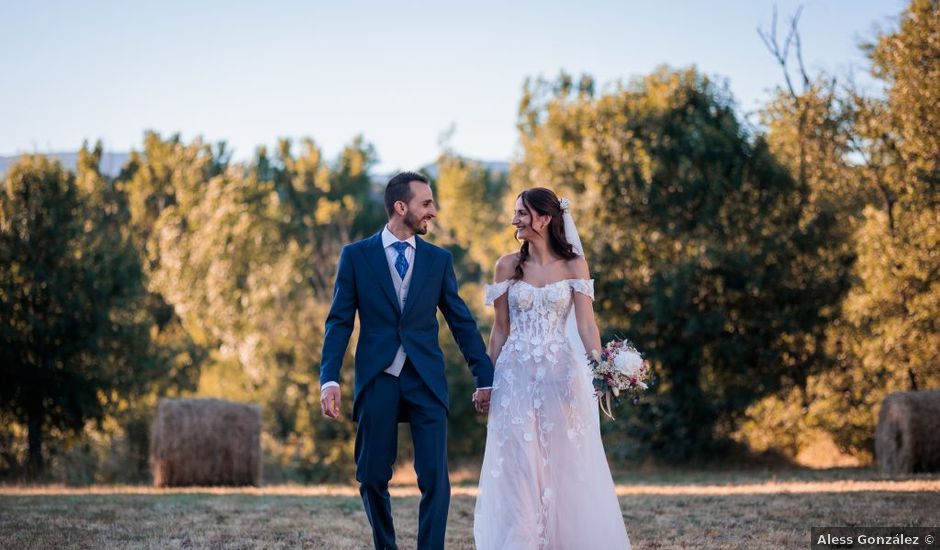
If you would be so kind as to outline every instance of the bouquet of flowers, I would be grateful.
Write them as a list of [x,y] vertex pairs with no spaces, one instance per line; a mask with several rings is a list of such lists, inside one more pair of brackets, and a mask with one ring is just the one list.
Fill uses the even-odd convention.
[[588,364],[592,372],[594,388],[600,393],[599,402],[602,411],[613,420],[611,410],[611,396],[617,398],[624,394],[632,395],[634,403],[638,401],[640,393],[648,388],[651,377],[651,372],[649,363],[629,340],[617,338],[608,342],[600,352],[595,350],[588,354]]

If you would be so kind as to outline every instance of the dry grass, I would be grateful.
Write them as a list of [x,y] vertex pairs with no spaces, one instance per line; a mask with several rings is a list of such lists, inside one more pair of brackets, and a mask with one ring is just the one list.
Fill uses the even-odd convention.
[[259,406],[214,399],[161,399],[151,429],[150,454],[149,460],[155,487],[214,485],[261,485],[261,450],[260,446],[261,414]]
[[[339,549],[371,547],[366,520],[354,486],[280,486],[256,488],[188,488],[160,489],[130,486],[77,488],[47,487],[0,487],[0,546],[20,549],[61,547],[124,548],[310,548]],[[753,472],[662,472],[646,475],[618,475],[618,492],[625,520],[634,548],[807,548],[810,525],[937,525],[936,509],[940,509],[940,475],[927,475],[887,478],[869,469],[785,473]],[[454,488],[448,531],[448,549],[472,548],[472,524],[475,487],[468,483]],[[418,500],[414,486],[393,487],[396,523],[401,548],[414,547]]]

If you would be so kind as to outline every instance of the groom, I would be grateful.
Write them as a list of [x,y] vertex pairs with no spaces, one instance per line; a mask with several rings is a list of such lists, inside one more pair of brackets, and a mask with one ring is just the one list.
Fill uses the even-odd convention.
[[321,369],[321,408],[324,414],[336,420],[340,413],[339,373],[358,310],[361,332],[356,350],[353,417],[357,424],[355,447],[356,474],[365,511],[370,523],[376,549],[397,549],[388,488],[397,451],[397,422],[411,422],[418,485],[421,492],[417,545],[419,549],[443,549],[450,496],[446,436],[448,409],[448,393],[442,353],[438,344],[438,324],[436,313],[440,308],[477,382],[473,401],[479,413],[488,405],[494,370],[471,313],[458,295],[451,254],[415,236],[427,234],[429,221],[437,215],[429,180],[419,173],[401,172],[389,181],[385,191],[385,206],[390,220],[383,230],[371,237],[345,246],[341,252],[331,308],[326,321]]

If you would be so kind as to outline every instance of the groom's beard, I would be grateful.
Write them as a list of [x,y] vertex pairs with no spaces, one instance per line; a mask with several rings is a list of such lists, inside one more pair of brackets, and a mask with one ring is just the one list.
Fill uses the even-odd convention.
[[419,235],[423,235],[427,234],[428,230],[426,223],[422,228],[421,221],[423,221],[413,214],[409,212],[405,216],[403,221],[405,225],[411,229],[415,234]]

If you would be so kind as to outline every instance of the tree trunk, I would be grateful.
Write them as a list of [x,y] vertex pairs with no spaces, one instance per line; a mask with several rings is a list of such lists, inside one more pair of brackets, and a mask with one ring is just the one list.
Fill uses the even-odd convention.
[[44,464],[42,452],[42,426],[44,418],[42,411],[36,411],[30,414],[28,421],[28,461],[27,472],[30,478],[35,479],[40,477],[44,472]]
[[909,379],[909,391],[918,391],[919,388],[918,385],[916,373],[912,368],[908,367],[907,371]]

